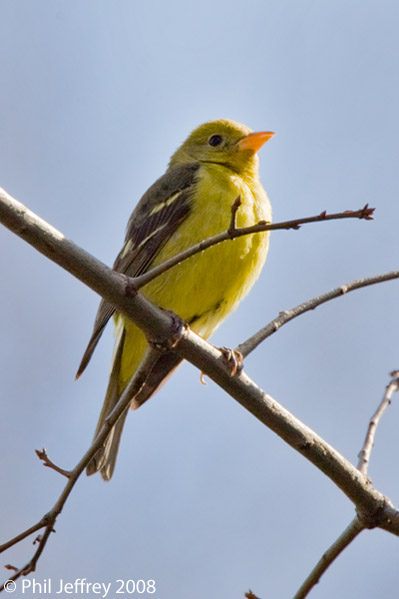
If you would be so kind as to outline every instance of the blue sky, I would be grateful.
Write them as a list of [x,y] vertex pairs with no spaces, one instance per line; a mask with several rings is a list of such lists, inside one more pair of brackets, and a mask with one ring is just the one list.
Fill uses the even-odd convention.
[[[0,185],[106,264],[111,264],[122,243],[127,218],[144,191],[164,171],[169,157],[194,126],[213,118],[233,118],[256,130],[275,130],[276,136],[260,151],[261,177],[272,203],[275,221],[372,205],[376,207],[375,220],[324,223],[272,234],[268,263],[251,294],[213,338],[216,344],[234,347],[283,310],[345,282],[398,268],[399,181],[398,176],[399,101],[398,46],[399,7],[395,1],[258,1],[150,2],[88,0],[83,3],[17,0],[0,4],[0,73]],[[37,567],[36,580],[85,577],[101,583],[121,579],[156,579],[159,598],[241,597],[250,586],[260,597],[290,597],[324,551],[353,517],[353,507],[332,483],[209,381],[204,388],[194,368],[186,364],[150,402],[128,418],[115,477],[109,485],[94,477],[80,480]],[[89,336],[98,301],[96,295],[7,231],[0,228],[2,294],[0,298],[0,372],[3,412],[0,426],[3,490],[0,502],[4,540],[30,525],[49,509],[65,482],[55,473],[40,466],[33,449],[45,446],[51,458],[65,468],[73,466],[90,442],[105,391],[112,348],[112,330],[107,331],[85,375],[76,383],[73,377]],[[295,321],[264,343],[246,362],[247,372],[267,391],[354,462],[369,420],[387,384],[389,371],[398,367],[398,281],[345,296]],[[394,597],[399,584],[397,540],[384,532],[365,532],[331,568],[311,597],[329,599],[337,596]],[[399,503],[397,468],[399,405],[394,401],[378,432],[369,474],[377,488]],[[33,550],[29,541],[11,551],[4,561],[22,565]]]

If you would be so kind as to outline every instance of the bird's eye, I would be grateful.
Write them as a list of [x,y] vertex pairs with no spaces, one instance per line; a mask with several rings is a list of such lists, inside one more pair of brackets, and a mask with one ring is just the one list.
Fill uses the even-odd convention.
[[212,135],[208,141],[209,145],[213,147],[220,145],[222,143],[223,139],[220,135]]

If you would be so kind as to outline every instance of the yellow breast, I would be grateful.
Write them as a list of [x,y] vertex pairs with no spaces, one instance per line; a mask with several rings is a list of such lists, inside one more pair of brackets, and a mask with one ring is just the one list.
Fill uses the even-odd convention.
[[[268,244],[268,233],[259,233],[223,242],[192,257],[168,271],[144,287],[142,291],[153,303],[178,314],[192,329],[207,339],[247,294],[259,275],[267,256]],[[231,207],[239,195],[242,201],[235,218],[237,227],[251,226],[260,220],[271,221],[271,207],[266,194],[260,183],[248,185],[242,178],[223,166],[207,164],[199,169],[197,188],[190,214],[166,244],[153,262],[154,266],[189,247],[216,234],[228,230],[231,218]],[[127,383],[142,356],[146,343],[143,335],[136,326],[123,318],[123,323],[127,330],[126,349],[122,366],[121,376]]]

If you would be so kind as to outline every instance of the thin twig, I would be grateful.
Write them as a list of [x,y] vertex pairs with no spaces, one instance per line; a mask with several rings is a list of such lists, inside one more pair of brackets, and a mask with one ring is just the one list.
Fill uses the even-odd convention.
[[35,452],[38,457],[43,463],[43,465],[52,469],[59,473],[67,478],[70,478],[71,472],[63,469],[56,465],[49,457],[45,448],[41,449],[43,450],[35,450]]
[[312,571],[298,590],[293,599],[305,599],[310,591],[318,582],[327,569],[338,556],[354,539],[364,528],[356,516],[351,523],[343,532],[323,555]]
[[368,466],[371,454],[374,444],[376,430],[383,414],[386,409],[391,402],[391,398],[395,392],[399,391],[399,370],[395,370],[390,373],[392,378],[390,382],[386,387],[384,395],[376,411],[371,418],[365,440],[361,451],[360,451],[358,456],[359,460],[357,467],[359,471],[366,475],[368,470]]
[[378,284],[399,278],[399,270],[389,272],[384,274],[350,282],[309,300],[289,310],[282,311],[278,316],[249,338],[245,341],[237,346],[236,350],[240,352],[245,357],[249,355],[257,346],[267,338],[278,331],[284,325],[295,318],[331,300],[342,296],[352,291],[376,284]]
[[17,544],[35,532],[46,526],[48,522],[44,517],[37,523],[8,541],[1,545],[0,546],[0,553],[5,551],[9,548],[16,544]]
[[[75,467],[69,472],[68,481],[56,502],[49,512],[36,524],[10,541],[0,547],[0,553],[7,549],[37,530],[44,528],[44,532],[38,539],[38,546],[32,558],[21,568],[16,571],[8,580],[15,580],[34,571],[38,560],[52,532],[54,532],[54,525],[58,516],[62,510],[68,497],[85,468],[107,437],[111,429],[123,413],[129,406],[133,397],[139,392],[155,362],[159,357],[159,351],[150,348],[143,360],[141,365],[132,378],[115,407],[106,419],[99,433],[87,451]],[[0,593],[4,588],[4,584],[0,586]]]
[[237,229],[236,224],[236,219],[238,210],[242,203],[241,200],[241,196],[239,195],[234,202],[231,208],[231,218],[230,225],[228,231],[230,238],[234,238],[232,236]]
[[171,268],[196,254],[222,242],[257,233],[275,230],[298,230],[304,224],[319,222],[325,222],[331,220],[354,218],[365,220],[371,220],[375,208],[369,208],[367,203],[362,209],[354,211],[350,210],[333,214],[327,214],[325,210],[321,214],[311,217],[291,220],[273,224],[263,221],[251,226],[240,228],[235,227],[236,212],[239,206],[235,206],[236,200],[232,207],[232,219],[228,230],[205,240],[185,250],[139,276],[132,279],[134,283],[135,288],[139,289]]

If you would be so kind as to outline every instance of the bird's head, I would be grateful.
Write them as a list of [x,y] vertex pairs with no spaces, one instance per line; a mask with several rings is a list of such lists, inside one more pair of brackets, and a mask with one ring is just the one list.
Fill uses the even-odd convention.
[[243,124],[230,120],[220,119],[203,124],[196,128],[173,155],[170,160],[169,167],[191,162],[212,163],[223,165],[241,175],[254,175],[257,171],[258,159],[256,153],[275,133],[269,132],[253,132]]

